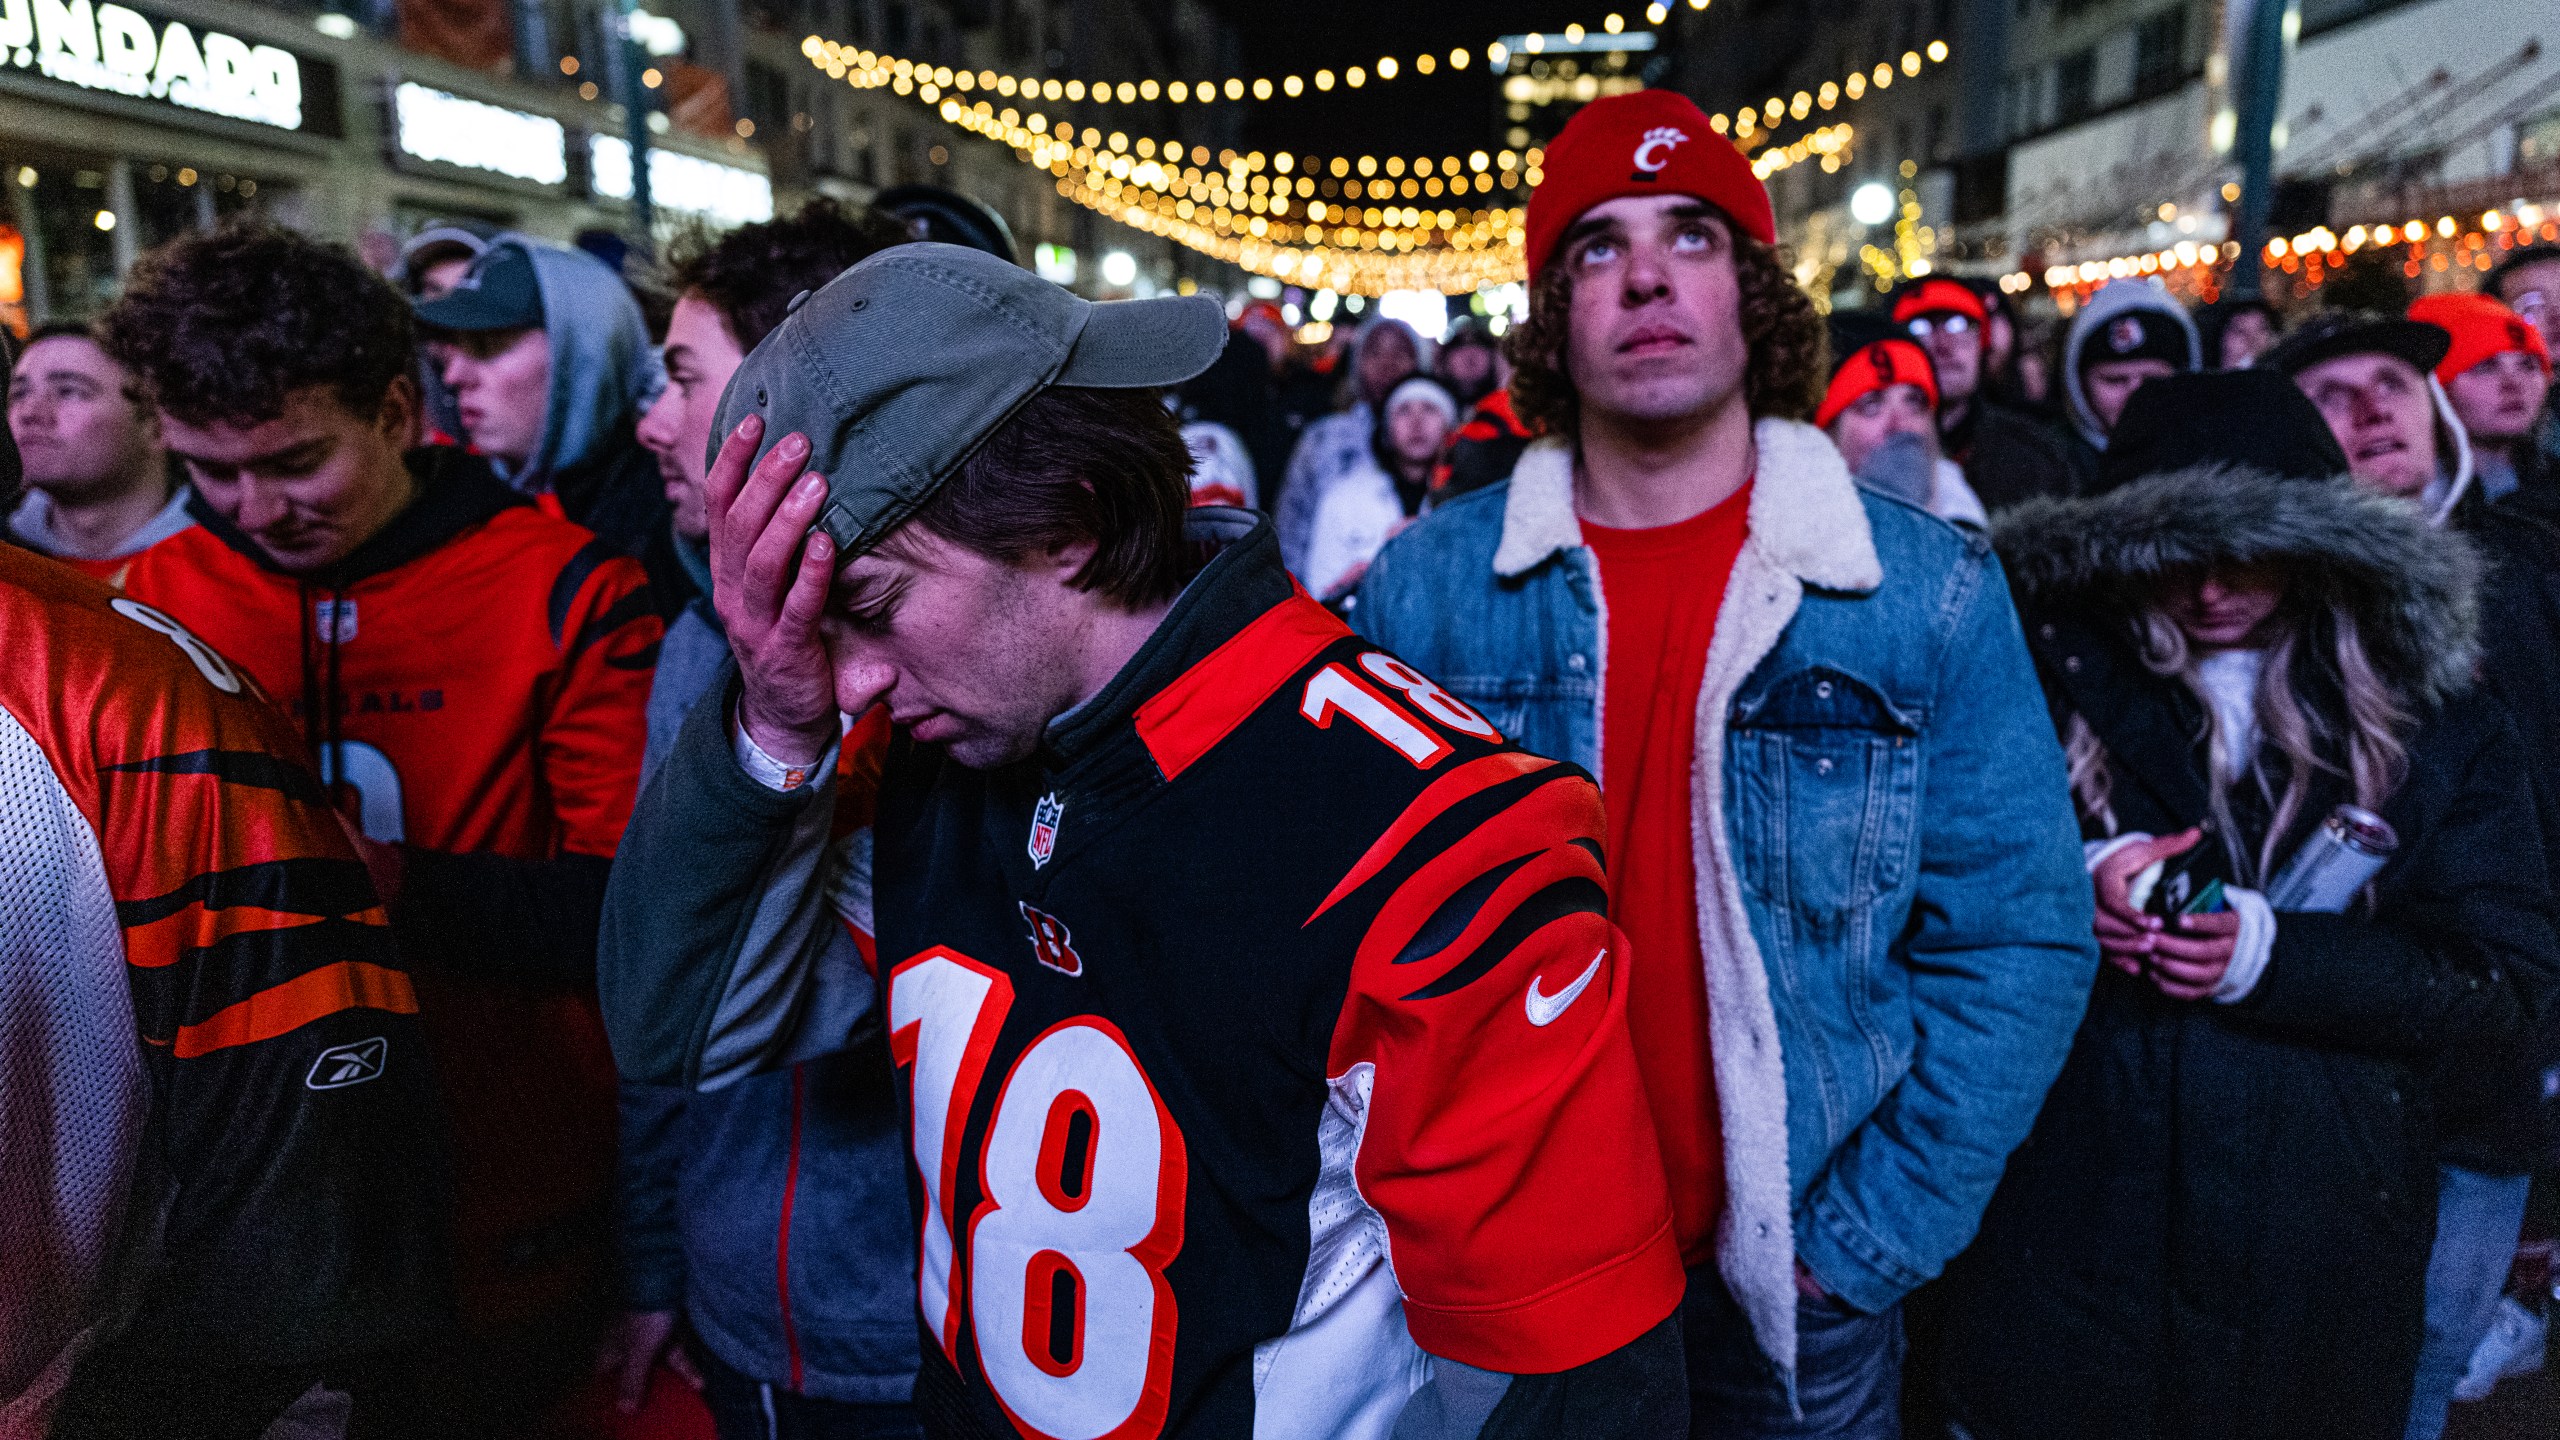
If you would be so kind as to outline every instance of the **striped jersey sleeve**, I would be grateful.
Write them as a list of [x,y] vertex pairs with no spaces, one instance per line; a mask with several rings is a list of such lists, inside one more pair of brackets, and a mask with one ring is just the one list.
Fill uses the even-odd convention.
[[417,1333],[440,1304],[442,1165],[415,996],[366,873],[291,732],[243,673],[158,610],[86,586],[13,585],[14,568],[0,568],[0,646],[26,662],[0,683],[0,703],[39,750],[82,817],[119,938],[131,1038],[149,1086],[137,1183],[160,1186],[161,1237],[131,1333],[179,1357],[269,1364],[378,1350]]

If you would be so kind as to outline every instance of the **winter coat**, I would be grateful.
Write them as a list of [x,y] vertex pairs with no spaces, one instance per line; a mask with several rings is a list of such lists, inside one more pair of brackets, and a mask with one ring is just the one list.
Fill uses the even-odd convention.
[[[1871,1314],[1892,1307],[1961,1249],[2067,1049],[2097,959],[2061,763],[1998,567],[1984,539],[1856,486],[1827,436],[1803,423],[1760,418],[1746,539],[1726,587],[1695,710],[1691,843],[1727,1193],[1716,1262],[1765,1355],[1791,1371],[1797,1358],[1798,1261],[1844,1303]],[[1574,510],[1572,446],[1556,436],[1531,443],[1509,481],[1441,505],[1389,543],[1370,566],[1351,617],[1358,630],[1443,683],[1525,748],[1602,773],[1610,639],[1603,585]]]
[[[2253,990],[2233,1004],[2179,1001],[2105,966],[2068,1062],[1946,1289],[1947,1398],[1977,1440],[2399,1437],[2423,1331],[2424,1273],[2434,1233],[2439,1102],[2428,1072],[2440,1057],[2516,1037],[2545,1003],[2560,964],[2546,903],[2540,832],[2514,729],[2494,702],[2462,695],[2473,671],[2473,561],[2466,542],[2428,527],[2415,508],[2335,480],[2286,482],[2213,468],[2154,477],[2096,499],[2020,508],[1995,530],[2057,719],[2077,712],[2106,746],[2114,827],[2091,821],[2084,833],[2173,833],[2209,818],[2202,704],[2183,685],[2147,670],[2134,647],[2133,604],[2170,572],[2220,562],[2280,559],[2351,613],[2376,669],[2423,715],[2404,782],[2383,808],[2401,843],[2373,887],[2374,909],[2337,914],[2278,912],[2271,959]],[[2315,786],[2304,829],[2346,797],[2343,781]]]
[[[1362,396],[1348,409],[1310,422],[1303,431],[1276,494],[1266,493],[1263,499],[1274,518],[1285,566],[1303,578],[1315,513],[1327,490],[1338,479],[1360,468],[1371,456],[1372,434],[1379,417],[1370,398]],[[1422,374],[1431,370],[1430,345],[1404,322],[1380,317],[1363,327],[1353,353],[1344,360],[1356,389],[1359,356],[1389,333],[1402,334],[1412,346]]]
[[2068,497],[2084,489],[2095,467],[2078,464],[2061,437],[2048,426],[2026,415],[1976,397],[1962,422],[1941,436],[1943,452],[1962,468],[1966,480],[1983,506],[1994,513],[2037,496]]

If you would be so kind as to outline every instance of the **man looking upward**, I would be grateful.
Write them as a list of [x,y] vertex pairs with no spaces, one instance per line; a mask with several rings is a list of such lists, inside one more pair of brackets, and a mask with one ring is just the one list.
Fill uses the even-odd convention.
[[1979,538],[1855,485],[1828,437],[1804,423],[1820,373],[1821,322],[1776,252],[1769,198],[1747,162],[1685,97],[1647,90],[1587,105],[1555,140],[1526,219],[1531,314],[1510,340],[1522,413],[1544,429],[1507,482],[1445,504],[1380,552],[1353,612],[1365,634],[1409,657],[1532,750],[1598,773],[1608,814],[1609,910],[1632,944],[1630,1024],[1660,1136],[1688,1283],[1683,1315],[1695,1435],[1884,1437],[1899,1433],[1900,1300],[1963,1247],[2066,1053],[2095,968],[2090,899],[2054,735],[1998,567]]

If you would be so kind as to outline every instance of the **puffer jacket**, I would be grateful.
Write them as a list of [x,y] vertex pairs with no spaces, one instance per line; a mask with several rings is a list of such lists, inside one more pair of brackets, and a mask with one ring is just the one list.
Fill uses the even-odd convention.
[[[2532,1025],[2560,975],[2535,808],[2514,728],[2493,698],[2467,693],[2474,665],[2473,559],[2466,541],[2428,526],[2416,507],[2332,481],[2285,481],[2208,468],[2157,476],[2096,499],[2020,507],[1995,532],[2057,720],[2083,716],[2103,744],[2111,783],[2102,817],[2084,820],[2084,834],[2173,833],[2208,819],[2204,711],[2191,691],[2145,667],[2136,647],[2133,607],[2168,574],[2217,563],[2278,562],[2354,621],[2377,670],[2421,716],[2404,781],[2382,809],[2401,842],[2363,905],[2345,914],[2277,912],[2271,962],[2237,1003],[2183,1002],[2104,967],[2068,1062],[1946,1289],[1946,1397],[1976,1440],[2204,1440],[2273,1437],[2386,1440],[2402,1433],[2423,1326],[2425,1269],[2433,1237],[2438,1136],[2452,1097],[2434,1079],[2442,1057],[2511,1041]],[[2348,795],[2325,776],[2305,808],[2304,830]],[[2233,805],[2252,854],[2270,808],[2247,800]]]

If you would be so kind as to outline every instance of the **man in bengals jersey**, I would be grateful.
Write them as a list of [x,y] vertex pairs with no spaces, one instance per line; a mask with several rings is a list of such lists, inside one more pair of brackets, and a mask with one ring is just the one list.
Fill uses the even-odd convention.
[[324,1434],[380,1435],[402,1408],[380,1388],[447,1310],[441,1166],[417,1002],[371,885],[291,733],[241,671],[165,615],[7,544],[0,550],[0,850],[0,1438],[256,1437],[289,1408]]
[[455,1147],[458,1276],[469,1343],[450,1365],[456,1423],[472,1429],[469,1406],[528,1414],[583,1367],[605,1270],[616,1084],[591,993],[596,922],[610,859],[633,800],[650,672],[661,633],[639,567],[505,487],[477,459],[453,448],[408,449],[418,409],[409,307],[349,253],[279,230],[249,227],[184,238],[145,258],[102,325],[109,349],[151,383],[169,442],[194,481],[198,526],[138,558],[127,577],[128,594],[176,616],[286,703],[329,784],[355,818],[402,954],[415,969]]
[[[1674,1316],[1682,1286],[1660,1156],[1626,1032],[1623,945],[1605,917],[1599,793],[1583,771],[1522,753],[1430,679],[1357,638],[1288,579],[1269,523],[1244,511],[1185,507],[1188,453],[1155,391],[1205,369],[1226,339],[1209,297],[1090,304],[988,255],[922,242],[874,254],[797,305],[731,379],[708,489],[714,595],[738,664],[689,716],[618,856],[600,975],[626,1073],[711,1089],[882,1033],[902,1078],[918,1220],[919,1414],[936,1437],[1663,1436],[1686,1432],[1687,1399]],[[838,919],[873,938],[877,977],[830,942]],[[839,718],[882,707],[893,724],[856,727],[839,777]]]

